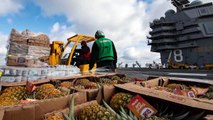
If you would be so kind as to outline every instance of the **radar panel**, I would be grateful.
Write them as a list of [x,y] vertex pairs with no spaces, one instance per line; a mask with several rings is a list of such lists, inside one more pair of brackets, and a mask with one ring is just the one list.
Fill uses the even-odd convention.
[[190,3],[189,0],[171,0],[171,2],[174,6],[180,8],[178,7],[183,7],[183,5]]

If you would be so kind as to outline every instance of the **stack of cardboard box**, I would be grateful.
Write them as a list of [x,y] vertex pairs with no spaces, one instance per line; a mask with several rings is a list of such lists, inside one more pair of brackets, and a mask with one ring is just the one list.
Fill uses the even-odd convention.
[[[7,59],[7,65],[10,66],[30,66],[43,65],[40,61],[45,57],[46,58],[48,58],[50,51],[50,41],[47,35],[43,34],[41,34],[37,35],[28,30],[24,31],[21,33],[20,33],[14,29],[12,29],[8,43],[9,44],[7,48],[8,48]],[[49,60],[44,60],[42,62],[46,62]],[[42,59],[40,59],[41,57]]]

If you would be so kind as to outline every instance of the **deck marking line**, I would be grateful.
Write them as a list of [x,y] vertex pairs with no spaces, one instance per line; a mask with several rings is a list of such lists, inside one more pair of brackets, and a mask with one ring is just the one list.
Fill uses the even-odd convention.
[[207,76],[207,74],[203,74],[191,73],[168,73],[168,75],[179,75],[192,76]]

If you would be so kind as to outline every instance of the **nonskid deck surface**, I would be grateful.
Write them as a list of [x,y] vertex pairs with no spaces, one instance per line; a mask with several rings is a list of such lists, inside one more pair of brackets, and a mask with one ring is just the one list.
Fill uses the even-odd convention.
[[127,74],[127,76],[143,78],[145,78],[149,76],[168,76],[173,77],[190,78],[206,80],[213,80],[213,70],[188,70],[172,69],[155,69],[139,68],[120,68],[119,67],[118,72],[123,74]]

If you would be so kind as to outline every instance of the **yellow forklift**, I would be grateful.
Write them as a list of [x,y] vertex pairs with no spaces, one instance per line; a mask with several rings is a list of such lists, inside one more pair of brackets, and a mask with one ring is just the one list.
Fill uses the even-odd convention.
[[213,64],[205,64],[204,67],[204,69],[208,70],[213,69]]
[[[67,39],[67,43],[64,45],[65,44],[61,41],[53,41],[51,45],[51,49],[49,59],[49,64],[52,65],[70,65],[75,62],[73,58],[74,58],[78,57],[79,53],[75,50],[78,44],[82,42],[82,41],[86,41],[88,43],[96,40],[95,37],[81,34],[77,34]],[[81,72],[88,72],[89,68],[89,64],[84,64],[79,66]],[[69,44],[73,43],[72,42],[74,43],[72,47],[70,52],[64,55],[64,53]],[[93,70],[96,69],[96,65],[94,65]]]

